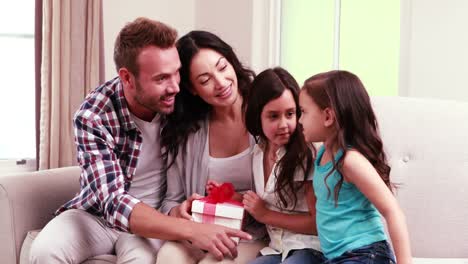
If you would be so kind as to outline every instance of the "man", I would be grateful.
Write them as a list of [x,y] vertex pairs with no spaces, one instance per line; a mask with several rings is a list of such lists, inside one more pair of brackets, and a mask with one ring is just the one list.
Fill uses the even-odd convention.
[[173,112],[175,96],[179,91],[179,74],[180,62],[175,43],[177,36],[176,31],[165,24],[144,18],[139,18],[125,26],[120,32],[115,42],[114,59],[118,73],[117,77],[105,83],[89,94],[74,117],[75,139],[78,151],[78,160],[82,171],[80,180],[81,190],[78,195],[59,209],[55,218],[45,226],[34,242],[30,253],[32,263],[80,263],[93,256],[116,253],[119,263],[155,263],[156,253],[161,244],[161,240],[187,240],[197,247],[207,250],[221,260],[223,256],[236,257],[236,244],[228,237],[232,236],[250,239],[249,235],[241,231],[215,225],[199,224],[186,220],[167,216],[154,209],[160,206],[165,190],[165,174],[159,141],[160,115]]

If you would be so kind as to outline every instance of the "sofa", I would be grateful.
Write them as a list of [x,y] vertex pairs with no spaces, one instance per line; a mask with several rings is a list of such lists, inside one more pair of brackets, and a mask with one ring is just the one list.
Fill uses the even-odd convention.
[[[392,168],[391,179],[399,185],[395,193],[405,214],[409,229],[413,256],[415,264],[468,264],[468,103],[451,101],[397,97],[373,97],[372,102],[377,115],[387,155]],[[28,263],[29,248],[34,238],[42,227],[53,217],[53,212],[62,204],[71,198],[78,190],[79,186],[78,182],[80,171],[79,167],[70,167],[42,171],[0,176],[0,264],[17,263]],[[106,255],[93,258],[86,263],[115,263],[115,256]]]

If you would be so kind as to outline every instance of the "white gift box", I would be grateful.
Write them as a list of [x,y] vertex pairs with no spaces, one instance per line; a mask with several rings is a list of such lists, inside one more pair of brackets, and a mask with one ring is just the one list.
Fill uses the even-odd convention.
[[[209,203],[203,200],[194,200],[192,203],[192,217],[193,221],[200,223],[209,223],[216,224],[232,228],[241,230],[242,226],[242,222],[244,214],[244,209],[242,205],[227,202],[223,203]],[[233,237],[232,238],[234,241],[239,242],[239,238]]]

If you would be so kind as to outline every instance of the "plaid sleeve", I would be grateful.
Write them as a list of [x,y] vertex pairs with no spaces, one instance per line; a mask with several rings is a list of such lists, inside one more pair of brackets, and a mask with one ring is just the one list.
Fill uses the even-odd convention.
[[113,137],[105,127],[101,118],[97,115],[88,110],[83,110],[75,115],[74,122],[75,136],[78,152],[77,158],[82,170],[82,188],[87,189],[88,193],[85,199],[82,200],[81,205],[86,208],[92,207],[100,212],[109,225],[119,230],[129,232],[129,218],[133,208],[140,201],[125,192],[125,176],[118,159],[113,150],[115,141]]

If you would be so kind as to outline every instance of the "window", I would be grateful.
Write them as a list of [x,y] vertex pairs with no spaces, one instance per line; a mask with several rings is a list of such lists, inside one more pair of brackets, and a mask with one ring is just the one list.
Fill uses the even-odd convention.
[[388,1],[360,0],[346,1],[296,0],[294,1],[282,1],[281,24],[281,65],[292,73],[300,84],[314,74],[336,68],[350,71],[358,75],[366,87],[370,95],[397,95],[398,91],[400,39],[400,1]]
[[3,5],[0,11],[0,72],[2,76],[0,107],[0,120],[1,124],[0,135],[0,173],[25,170],[35,169],[35,158],[36,154],[35,139],[35,83],[34,34],[35,0],[15,0]]

